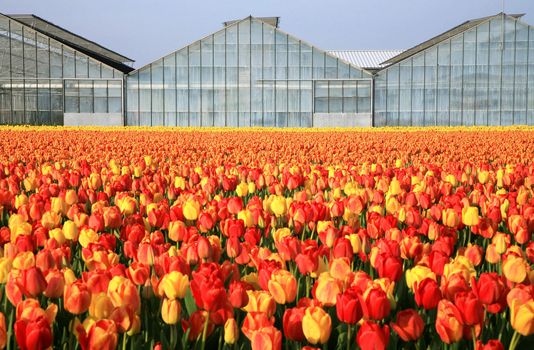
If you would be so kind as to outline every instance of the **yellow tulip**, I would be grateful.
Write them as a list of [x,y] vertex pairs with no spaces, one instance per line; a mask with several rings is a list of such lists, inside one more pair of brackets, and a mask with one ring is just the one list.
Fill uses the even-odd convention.
[[320,344],[325,344],[329,339],[331,332],[332,322],[330,316],[320,307],[315,306],[311,306],[306,309],[302,321],[302,326],[303,332],[308,342],[314,345],[319,343]]

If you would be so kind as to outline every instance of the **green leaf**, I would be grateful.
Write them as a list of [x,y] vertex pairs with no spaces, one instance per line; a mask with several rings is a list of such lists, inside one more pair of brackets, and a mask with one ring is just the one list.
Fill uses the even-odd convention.
[[194,298],[190,289],[189,288],[186,292],[184,299],[187,312],[190,317],[197,309],[196,304]]

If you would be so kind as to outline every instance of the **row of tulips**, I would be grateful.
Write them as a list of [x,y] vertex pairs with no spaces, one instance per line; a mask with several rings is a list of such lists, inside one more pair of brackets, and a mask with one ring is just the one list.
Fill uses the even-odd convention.
[[[19,129],[0,129],[0,205],[0,349],[84,349],[248,349],[356,349],[428,349],[466,347],[476,349],[529,349],[534,343],[534,158],[534,135],[526,129],[442,130],[403,132],[252,131],[188,131]],[[507,139],[509,143],[495,144],[492,151],[473,147],[473,139]],[[437,142],[453,136],[457,154],[452,160],[450,145]],[[383,154],[372,154],[381,137]],[[363,150],[347,140],[362,141]],[[355,148],[364,154],[353,157]]]

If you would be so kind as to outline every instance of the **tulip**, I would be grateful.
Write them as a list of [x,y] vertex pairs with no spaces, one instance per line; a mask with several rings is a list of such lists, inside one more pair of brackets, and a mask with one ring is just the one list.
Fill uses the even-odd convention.
[[28,296],[32,297],[36,297],[46,290],[47,284],[46,280],[42,272],[38,267],[32,267],[27,270],[24,270],[23,274],[24,278],[24,288]]
[[275,216],[279,217],[283,216],[286,213],[287,209],[286,199],[284,197],[280,196],[275,196],[270,205],[271,210]]
[[249,301],[247,305],[243,309],[248,312],[261,312],[265,313],[268,317],[272,316],[276,310],[276,304],[273,297],[268,293],[264,291],[252,291],[248,290],[247,292]]
[[341,292],[341,287],[339,281],[335,279],[325,272],[320,275],[317,281],[314,295],[316,299],[326,306],[332,306],[336,304],[336,299],[337,295]]
[[87,330],[81,325],[77,327],[78,335],[78,340],[82,350],[98,349],[101,350],[113,350],[116,348],[118,340],[117,328],[114,321],[103,319],[90,324]]
[[200,211],[200,204],[195,200],[187,200],[183,207],[183,213],[185,218],[190,221],[194,221],[198,218]]
[[51,298],[59,298],[63,296],[65,281],[63,274],[59,271],[49,271],[45,278],[47,287],[43,293],[46,297]]
[[164,298],[161,309],[161,315],[163,320],[166,324],[173,325],[177,323],[179,319],[181,311],[181,305],[179,301],[175,299],[170,299]]
[[183,275],[180,271],[172,271],[165,275],[164,275],[158,286],[158,290],[160,294],[164,294],[166,298],[170,299],[174,299],[178,298],[183,299],[189,286],[189,279],[187,275]]
[[388,316],[390,312],[391,308],[391,304],[386,293],[379,287],[370,287],[365,291],[363,295],[359,295],[360,301],[362,307],[363,313],[366,319],[375,320],[381,320]]
[[357,287],[351,287],[344,292],[337,295],[336,300],[336,312],[338,319],[342,322],[352,325],[357,323],[362,317],[362,311],[359,298],[358,297],[359,293]]
[[273,326],[265,327],[259,330],[254,332],[251,338],[251,350],[280,350],[282,345],[282,335],[280,331]]
[[226,344],[230,344],[231,345],[236,343],[239,338],[239,330],[235,319],[233,318],[228,318],[224,326],[224,340]]
[[378,270],[379,277],[382,278],[386,277],[393,281],[397,281],[401,278],[403,270],[401,258],[393,255],[389,253],[382,253],[377,255],[375,262],[376,269]]
[[273,325],[275,321],[273,317],[269,317],[266,313],[262,312],[258,312],[252,311],[254,312],[248,312],[246,315],[242,325],[242,331],[245,336],[250,340],[255,332],[263,328],[268,327]]
[[455,210],[451,208],[448,208],[443,210],[442,215],[442,221],[445,226],[454,228],[458,226],[460,222],[460,220]]
[[430,268],[426,266],[421,265],[417,265],[411,269],[406,270],[406,283],[408,287],[413,290],[414,288],[414,283],[419,283],[425,279],[430,278],[428,279],[436,280],[436,276]]
[[302,320],[302,326],[303,332],[308,342],[315,345],[319,343],[324,344],[328,341],[331,332],[332,322],[330,316],[320,307],[315,306],[311,306],[305,309],[305,313]]
[[83,282],[77,281],[77,282],[70,284],[65,285],[64,298],[64,306],[67,311],[73,314],[79,314],[83,313],[88,310],[91,302],[91,294],[88,289],[87,285]]
[[473,207],[469,206],[471,207],[466,207],[462,209],[462,223],[467,226],[474,226],[478,225],[480,221],[479,216],[478,208],[477,207]]
[[519,283],[523,282],[527,276],[527,264],[523,258],[513,255],[509,255],[504,261],[502,268],[503,273],[506,278],[507,279],[512,282]]
[[476,346],[476,350],[504,350],[504,346],[503,345],[499,340],[491,339],[485,344],[483,344],[481,340],[477,341]]
[[288,270],[278,269],[271,274],[271,278],[268,282],[268,288],[276,303],[281,304],[291,303],[295,300],[296,296],[297,282],[295,277]]
[[[245,282],[237,281],[233,281],[230,285],[228,293],[228,298],[231,305],[235,308],[241,308],[247,305],[249,301],[249,298],[247,292],[248,286]],[[253,287],[248,287],[251,288]]]
[[369,321],[364,321],[358,331],[356,339],[359,346],[362,350],[384,350],[388,347],[390,332],[389,327],[385,324],[382,328],[379,324]]
[[420,283],[416,282],[414,284],[414,292],[415,300],[418,306],[422,306],[427,310],[433,309],[437,307],[439,302],[442,298],[441,291],[436,281],[430,278],[424,278]]
[[91,316],[97,320],[102,319],[109,318],[114,308],[113,304],[111,300],[107,294],[103,293],[92,294],[91,303],[88,310],[90,316]]
[[18,346],[21,350],[38,349],[48,349],[52,344],[53,337],[49,322],[48,322],[44,316],[40,316],[33,320],[19,320],[14,323],[14,331]]
[[397,313],[397,317],[396,322],[392,323],[391,326],[400,337],[406,342],[410,341],[414,341],[418,339],[422,334],[424,330],[424,322],[420,315],[415,310],[411,309],[407,309],[401,311]]
[[479,278],[479,280],[472,284],[473,291],[483,304],[487,306],[487,311],[491,313],[500,313],[506,306],[506,300],[507,288],[501,276],[496,273],[482,273]]
[[439,302],[435,324],[436,330],[442,341],[448,344],[461,340],[463,336],[463,330],[462,317],[457,307],[448,300],[443,299]]
[[479,298],[471,291],[467,292],[459,292],[455,294],[455,304],[460,312],[462,319],[464,325],[473,326],[479,324],[483,321],[484,315],[484,308]]
[[305,312],[305,308],[299,307],[294,308],[286,309],[283,316],[283,329],[285,337],[290,340],[300,342],[304,341],[305,337],[302,326],[302,322]]
[[524,336],[528,336],[534,333],[534,300],[532,298],[525,303],[521,303],[518,299],[513,300],[510,309],[510,320],[511,324],[515,331]]
[[124,306],[128,308],[133,311],[139,311],[141,304],[139,293],[135,284],[125,277],[119,276],[115,276],[109,283],[107,293],[113,303],[114,307],[120,307]]

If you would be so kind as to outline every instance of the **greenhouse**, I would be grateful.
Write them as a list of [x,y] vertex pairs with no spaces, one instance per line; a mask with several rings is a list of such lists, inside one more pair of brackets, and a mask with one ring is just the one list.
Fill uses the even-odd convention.
[[325,51],[282,31],[279,17],[249,17],[224,23],[221,29],[136,70],[131,67],[133,60],[34,15],[0,15],[0,124],[169,126],[288,127],[411,126],[458,125],[534,125],[534,27],[522,22],[522,15],[499,14],[467,21],[408,50],[355,50]]
[[375,76],[375,126],[414,125],[418,126],[433,125],[534,125],[534,28],[520,21],[521,15],[498,15],[469,21],[443,34],[402,53],[386,62],[387,66]]
[[239,21],[227,22],[223,29],[169,55],[134,72],[127,77],[127,125],[232,126],[310,127],[323,125],[340,126],[368,125],[371,119],[372,93],[372,75],[365,71],[283,32],[277,28],[278,18],[249,18]]
[[9,17],[0,14],[0,124],[65,125],[103,124],[123,124],[123,74],[134,69],[124,64],[132,61],[40,18],[32,15],[14,15]]

